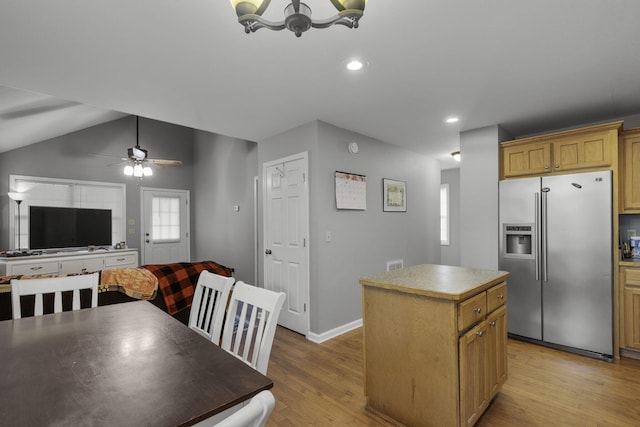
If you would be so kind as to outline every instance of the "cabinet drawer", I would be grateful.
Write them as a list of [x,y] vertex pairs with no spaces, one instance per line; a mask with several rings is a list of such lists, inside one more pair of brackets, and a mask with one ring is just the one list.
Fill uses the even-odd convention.
[[125,253],[127,254],[110,255],[105,257],[105,267],[138,267],[138,258],[137,253]]
[[634,268],[625,268],[624,271],[624,283],[627,285],[640,286],[640,269]]
[[487,290],[487,310],[489,313],[502,305],[506,304],[507,298],[507,286],[506,281]]
[[93,258],[70,260],[64,260],[60,261],[60,274],[74,274],[87,273],[99,271],[103,269],[104,265],[103,258],[99,257],[100,258]]
[[481,320],[483,320],[487,311],[486,291],[481,293],[460,303],[458,307],[458,331],[461,332],[472,326]]
[[30,275],[53,274],[58,274],[58,261],[53,261],[51,262],[29,263],[26,264],[12,265],[10,275]]

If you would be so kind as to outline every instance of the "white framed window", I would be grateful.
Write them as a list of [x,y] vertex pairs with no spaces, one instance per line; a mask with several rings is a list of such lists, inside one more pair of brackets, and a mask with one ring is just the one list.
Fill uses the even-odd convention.
[[[12,192],[25,193],[25,198],[18,210],[15,203],[10,203],[10,216],[13,220],[10,225],[10,232],[16,248],[29,248],[29,206],[67,207],[102,209],[110,209],[112,220],[112,243],[126,240],[126,220],[126,184],[89,181],[81,181],[32,176],[10,175],[10,188]],[[20,236],[16,237],[16,230],[20,229]],[[20,226],[15,225],[19,219]]]
[[441,245],[450,245],[450,220],[449,197],[449,184],[441,184],[440,195],[440,225]]
[[152,225],[151,223],[152,238],[154,242],[176,242],[180,241],[180,197],[170,196],[153,196],[152,201]]

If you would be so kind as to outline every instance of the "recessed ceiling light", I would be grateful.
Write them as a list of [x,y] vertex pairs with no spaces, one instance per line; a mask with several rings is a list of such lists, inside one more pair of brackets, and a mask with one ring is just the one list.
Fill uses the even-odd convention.
[[449,124],[456,123],[460,120],[459,119],[458,117],[453,116],[445,119],[445,122]]
[[362,61],[358,60],[351,60],[353,61],[349,61],[346,66],[348,70],[353,71],[357,71],[362,69],[364,65]]

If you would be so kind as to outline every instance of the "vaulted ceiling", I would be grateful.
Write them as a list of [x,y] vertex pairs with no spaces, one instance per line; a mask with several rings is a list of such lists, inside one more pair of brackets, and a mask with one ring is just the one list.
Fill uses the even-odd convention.
[[[247,36],[227,0],[55,0],[3,1],[0,10],[0,115],[0,152],[66,132],[52,123],[65,124],[70,130],[133,114],[244,139],[257,141],[317,119],[437,158],[445,168],[450,166],[449,153],[459,148],[458,132],[498,124],[517,136],[640,113],[640,3],[636,0],[547,0],[525,1],[501,0],[370,0],[358,30],[341,27],[307,32],[299,39],[289,32],[274,32],[264,29]],[[328,0],[306,0],[317,19],[334,14]],[[349,73],[343,66],[353,56],[365,59],[368,65],[360,73]],[[273,0],[264,17],[276,21],[284,8],[285,0]],[[445,117],[460,116],[459,124],[444,124]]]

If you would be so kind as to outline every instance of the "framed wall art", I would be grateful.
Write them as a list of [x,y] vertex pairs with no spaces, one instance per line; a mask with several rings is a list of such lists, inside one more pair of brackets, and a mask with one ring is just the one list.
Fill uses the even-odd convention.
[[406,182],[383,178],[383,211],[388,212],[406,212],[407,208],[407,195]]

